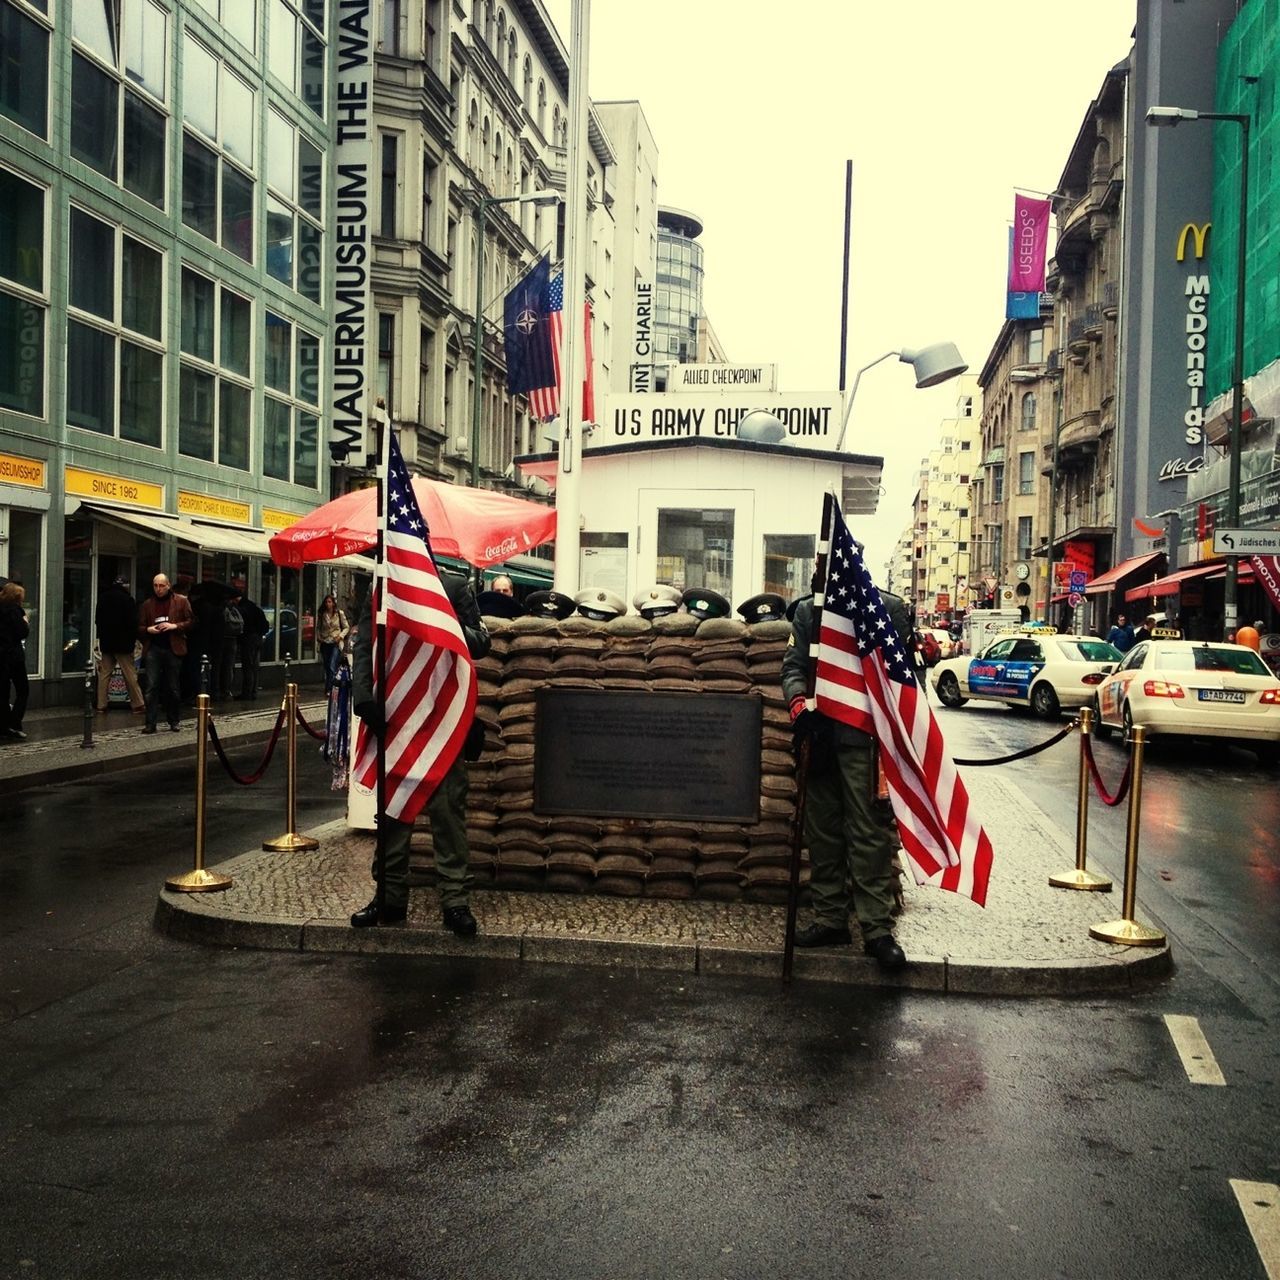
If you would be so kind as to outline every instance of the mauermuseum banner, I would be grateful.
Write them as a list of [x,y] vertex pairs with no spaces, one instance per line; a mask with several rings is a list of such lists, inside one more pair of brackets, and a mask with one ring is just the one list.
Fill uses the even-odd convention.
[[697,438],[736,439],[740,423],[750,413],[761,410],[776,417],[783,427],[777,443],[789,443],[807,448],[835,450],[841,429],[842,401],[839,392],[785,393],[754,392],[749,390],[692,395],[687,393],[657,393],[642,395],[617,395],[606,397],[598,430],[591,435],[590,450],[667,440]]

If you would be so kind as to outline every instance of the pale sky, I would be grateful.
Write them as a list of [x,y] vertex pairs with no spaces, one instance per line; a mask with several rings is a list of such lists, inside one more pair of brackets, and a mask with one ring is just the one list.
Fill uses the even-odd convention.
[[[953,340],[976,375],[1003,323],[1007,236],[1015,189],[1052,191],[1085,115],[1109,68],[1129,53],[1135,0],[1074,0],[1070,8],[1021,0],[829,0],[793,6],[734,0],[596,0],[591,9],[590,89],[593,99],[639,99],[659,146],[659,200],[697,214],[704,221],[705,309],[731,361],[777,363],[781,391],[837,388],[845,161],[854,160],[848,376],[886,351]],[[884,491],[877,516],[854,525],[877,579],[910,515],[919,462],[956,406],[956,383],[917,393],[908,367],[890,359],[862,377],[846,444],[849,450],[884,456]],[[570,41],[570,0],[545,0],[567,48]]]

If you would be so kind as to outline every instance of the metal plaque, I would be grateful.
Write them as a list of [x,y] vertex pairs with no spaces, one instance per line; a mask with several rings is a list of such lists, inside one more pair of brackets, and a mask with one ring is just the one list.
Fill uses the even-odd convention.
[[536,813],[612,817],[696,820],[752,824],[759,820],[762,702],[758,695],[591,691],[545,687],[536,693],[534,808]]

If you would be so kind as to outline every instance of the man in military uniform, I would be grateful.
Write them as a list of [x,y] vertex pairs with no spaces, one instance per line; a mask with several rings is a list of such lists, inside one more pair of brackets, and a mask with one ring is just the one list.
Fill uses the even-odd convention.
[[[797,947],[850,945],[849,913],[852,906],[861,930],[864,949],[884,970],[902,969],[907,959],[891,933],[897,878],[893,863],[895,844],[876,804],[875,740],[869,735],[808,707],[810,664],[816,659],[810,648],[815,641],[813,596],[799,600],[792,621],[792,633],[782,662],[782,689],[788,700],[797,744],[808,736],[811,748],[803,831],[810,857],[813,922],[795,935]],[[903,599],[886,591],[880,596],[904,647],[910,647],[911,615]]]
[[[468,786],[466,759],[477,759],[484,738],[481,723],[473,721],[462,749],[428,801],[425,809],[431,826],[435,867],[440,889],[443,924],[458,937],[475,937],[478,925],[469,907],[469,850],[466,833],[466,809]],[[410,840],[414,824],[385,816],[381,815],[378,839],[382,841],[383,901],[380,910],[378,896],[350,917],[354,928],[403,923],[407,917]],[[382,702],[374,698],[372,687],[372,611],[366,607],[358,611],[360,617],[353,646],[353,710],[380,739],[386,728]],[[473,660],[486,656],[491,641],[467,579],[445,574],[442,579]],[[371,871],[376,882],[379,867],[376,856]]]

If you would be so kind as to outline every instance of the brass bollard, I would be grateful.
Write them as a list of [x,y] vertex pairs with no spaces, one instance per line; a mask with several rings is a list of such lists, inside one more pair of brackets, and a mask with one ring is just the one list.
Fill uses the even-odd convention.
[[1143,757],[1147,732],[1143,726],[1134,725],[1131,731],[1131,759],[1132,775],[1130,787],[1124,887],[1123,891],[1122,918],[1090,927],[1089,936],[1101,941],[1133,946],[1159,946],[1165,944],[1166,936],[1160,930],[1140,924],[1134,919],[1138,852],[1140,828]]
[[166,888],[178,892],[202,892],[228,889],[234,883],[230,877],[209,872],[204,869],[204,858],[206,823],[206,780],[208,725],[210,710],[210,697],[203,693],[197,696],[197,752],[196,819],[194,871],[166,879]]
[[296,793],[297,785],[296,768],[297,684],[290,681],[286,686],[284,709],[286,720],[286,750],[287,758],[286,815],[287,829],[284,834],[272,840],[264,841],[262,846],[265,851],[308,851],[318,849],[319,843],[316,839],[298,834],[296,830]]
[[1087,844],[1089,771],[1087,757],[1092,725],[1092,709],[1080,708],[1079,719],[1081,739],[1079,769],[1076,844],[1076,865],[1073,870],[1049,876],[1050,887],[1089,891],[1110,892],[1113,886],[1110,878],[1086,870]]
[[83,737],[80,748],[94,748],[96,744],[93,739],[94,719],[96,703],[96,675],[95,662],[91,656],[86,668],[83,705]]

